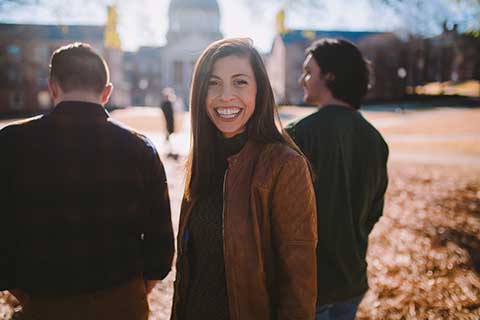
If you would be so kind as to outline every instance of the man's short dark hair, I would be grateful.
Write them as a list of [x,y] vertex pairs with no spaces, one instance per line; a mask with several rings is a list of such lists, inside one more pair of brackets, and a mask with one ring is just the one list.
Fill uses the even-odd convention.
[[108,67],[104,59],[97,53],[93,49],[89,44],[76,42],[59,48],[52,54],[50,64],[50,79],[54,81],[59,85],[63,92],[67,92],[75,90],[83,90],[92,91],[97,93],[101,93],[109,81],[109,72]]
[[360,108],[361,102],[364,97],[367,93],[369,88],[370,66],[369,62],[363,57],[359,49],[349,41],[341,39],[323,38],[314,42],[311,46],[306,49],[306,55],[311,54],[320,68],[323,74],[332,73],[333,79],[328,81],[327,85],[335,98],[348,103],[357,109]]

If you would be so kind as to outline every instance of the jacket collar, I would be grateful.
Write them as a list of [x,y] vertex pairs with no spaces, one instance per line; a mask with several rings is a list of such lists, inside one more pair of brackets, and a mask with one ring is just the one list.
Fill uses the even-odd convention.
[[256,155],[260,152],[261,148],[260,143],[257,142],[253,140],[249,139],[239,153],[229,157],[227,160],[229,166],[235,165],[238,163],[242,163],[249,159],[252,159],[252,154]]
[[78,101],[63,101],[56,105],[51,114],[54,115],[69,115],[83,117],[101,117],[107,119],[109,116],[109,114],[102,105],[88,102]]
[[[238,165],[250,163],[248,162],[253,160],[251,159],[256,159],[260,155],[262,148],[262,144],[251,139],[248,139],[244,146],[239,153],[229,157],[227,160],[229,168],[234,167],[238,169]],[[183,214],[180,219],[179,226],[178,237],[182,240],[179,244],[178,249],[180,255],[183,251],[182,243],[185,231],[187,225],[192,211],[196,204],[197,199],[187,200],[184,197],[181,207],[181,211]]]

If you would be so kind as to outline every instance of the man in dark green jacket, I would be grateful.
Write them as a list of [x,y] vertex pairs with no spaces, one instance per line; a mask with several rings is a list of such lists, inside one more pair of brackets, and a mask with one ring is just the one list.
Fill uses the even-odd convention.
[[316,177],[315,188],[317,199],[318,230],[317,265],[318,285],[317,312],[316,319],[354,319],[359,304],[368,288],[366,254],[369,234],[383,212],[384,196],[388,184],[387,171],[388,146],[380,134],[358,111],[362,99],[368,91],[369,77],[368,63],[357,48],[348,41],[333,39],[320,39],[307,49],[303,73],[299,80],[304,89],[304,99],[306,103],[320,106],[319,111],[289,126],[287,130],[310,161]]

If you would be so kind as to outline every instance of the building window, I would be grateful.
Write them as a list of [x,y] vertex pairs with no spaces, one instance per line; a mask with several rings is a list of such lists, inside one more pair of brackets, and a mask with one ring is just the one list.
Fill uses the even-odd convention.
[[140,63],[138,67],[140,73],[144,74],[149,72],[150,68],[150,66],[146,63]]
[[19,61],[21,57],[21,48],[16,45],[12,44],[7,47],[7,51],[8,55],[16,61]]
[[21,81],[21,76],[18,71],[16,67],[17,66],[10,66],[7,71],[7,75],[8,83],[12,85],[16,85],[20,83]]
[[19,110],[23,109],[24,104],[23,97],[20,92],[12,92],[10,95],[9,99],[10,109],[13,110]]
[[179,31],[180,29],[179,15],[180,14],[176,13],[173,18],[173,21],[171,23],[171,30],[174,31]]
[[41,68],[40,68],[36,70],[36,81],[38,86],[41,87],[47,87],[48,75],[49,77],[47,69]]
[[183,82],[183,62],[181,61],[174,61],[173,65],[173,69],[174,73],[173,75],[174,83],[177,84],[182,84]]
[[48,47],[43,45],[35,47],[34,52],[33,60],[38,63],[42,65],[48,65],[50,56],[50,51]]

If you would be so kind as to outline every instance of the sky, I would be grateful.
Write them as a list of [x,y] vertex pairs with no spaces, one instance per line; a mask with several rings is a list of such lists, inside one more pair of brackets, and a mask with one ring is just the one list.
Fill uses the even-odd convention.
[[[221,14],[221,31],[225,37],[238,36],[247,36],[253,39],[255,44],[260,51],[265,52],[270,51],[275,31],[275,17],[280,8],[284,7],[286,11],[286,27],[293,29],[353,30],[384,31],[401,31],[405,24],[394,12],[391,8],[374,5],[374,1],[368,0],[341,0],[303,1],[310,3],[317,3],[317,5],[299,6],[300,0],[271,1],[233,0],[218,0]],[[115,4],[118,12],[118,29],[122,42],[123,50],[135,51],[139,46],[160,46],[166,44],[165,36],[168,26],[168,7],[170,0],[106,0],[102,1],[92,0],[36,0],[37,5],[0,5],[0,22],[22,23],[57,24],[105,24],[107,14],[105,4]],[[439,2],[445,0],[433,0]]]

